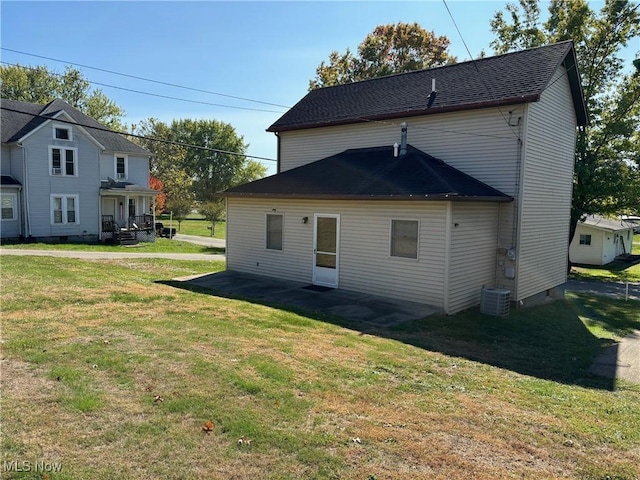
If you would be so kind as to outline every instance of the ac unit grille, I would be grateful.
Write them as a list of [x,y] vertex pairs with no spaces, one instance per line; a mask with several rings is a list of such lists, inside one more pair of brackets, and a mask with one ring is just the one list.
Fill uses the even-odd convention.
[[480,309],[481,313],[496,316],[505,316],[509,314],[510,302],[510,290],[493,288],[482,288],[481,293],[481,302]]

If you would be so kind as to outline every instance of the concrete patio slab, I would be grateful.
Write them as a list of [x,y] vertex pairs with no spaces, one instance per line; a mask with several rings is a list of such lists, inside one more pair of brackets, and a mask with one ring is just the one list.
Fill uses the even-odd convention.
[[286,305],[314,312],[324,313],[341,317],[351,321],[365,322],[376,326],[388,326],[407,321],[419,319],[442,312],[436,307],[422,303],[393,299],[339,289],[333,289],[325,291],[317,291],[306,289],[310,284],[228,271],[198,276],[175,279],[210,291],[215,294]]

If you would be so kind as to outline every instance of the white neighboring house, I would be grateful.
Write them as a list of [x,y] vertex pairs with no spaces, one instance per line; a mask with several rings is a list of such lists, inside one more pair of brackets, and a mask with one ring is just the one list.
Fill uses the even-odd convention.
[[149,188],[149,152],[118,134],[61,100],[57,99],[45,105],[3,99],[0,104],[2,115],[2,143],[0,151],[0,168],[2,217],[0,223],[0,234],[3,239],[17,238],[51,240],[122,240],[127,237],[143,241],[153,241],[155,237],[155,221],[151,213],[156,191]]
[[604,265],[610,263],[618,256],[631,253],[632,249],[634,224],[620,220],[609,219],[593,215],[578,223],[575,234],[570,247],[570,261],[577,264],[598,265]]
[[566,281],[576,128],[588,120],[572,41],[452,65],[313,90],[270,127],[278,139],[278,174],[219,192],[227,201],[227,269],[431,304],[451,314],[479,304],[483,285],[510,290],[512,301],[529,305],[562,293],[558,287]]

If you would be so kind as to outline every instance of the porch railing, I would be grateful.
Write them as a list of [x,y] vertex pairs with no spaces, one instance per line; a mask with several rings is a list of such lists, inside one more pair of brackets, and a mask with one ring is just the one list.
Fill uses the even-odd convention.
[[155,228],[154,220],[152,215],[145,214],[143,215],[130,216],[128,220],[128,229],[130,230],[153,231]]
[[141,231],[153,231],[155,228],[154,220],[152,215],[145,214],[143,215],[138,215],[129,217],[126,225],[119,225],[115,220],[114,215],[101,215],[102,232],[114,232],[122,230]]

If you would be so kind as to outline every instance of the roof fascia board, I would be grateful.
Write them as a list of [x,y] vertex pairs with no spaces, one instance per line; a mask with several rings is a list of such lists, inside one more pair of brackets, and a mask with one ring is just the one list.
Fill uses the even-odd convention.
[[392,113],[373,116],[367,116],[310,124],[304,124],[287,127],[280,127],[276,129],[269,128],[265,131],[272,132],[282,132],[343,125],[371,122],[403,118],[431,115],[435,114],[491,108],[536,102],[540,100],[540,94],[525,96],[501,100],[495,100],[457,106],[450,106],[435,108]]
[[467,197],[452,195],[427,195],[423,196],[413,195],[341,195],[319,194],[293,194],[289,195],[276,193],[272,194],[223,192],[217,192],[215,196],[233,198],[269,198],[302,200],[306,199],[313,200],[330,200],[367,201],[371,200],[380,201],[444,201],[467,202],[509,202],[513,201],[513,197],[507,196]]

